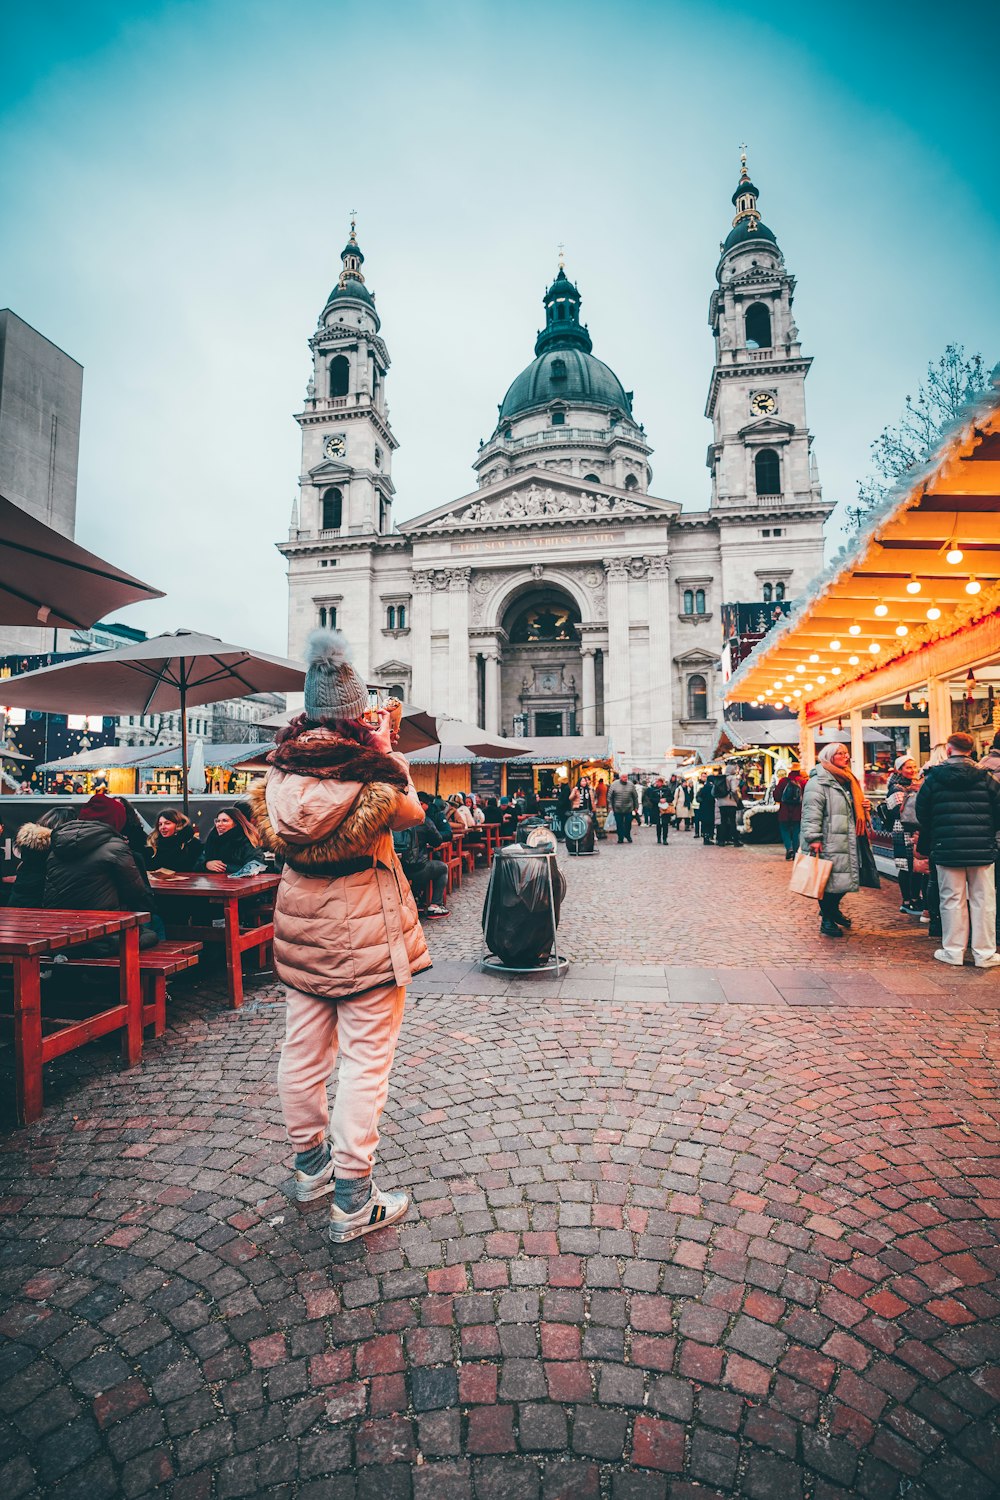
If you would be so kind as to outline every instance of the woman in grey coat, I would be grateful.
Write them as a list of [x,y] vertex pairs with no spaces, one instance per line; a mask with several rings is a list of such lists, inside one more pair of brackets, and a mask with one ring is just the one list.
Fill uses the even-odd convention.
[[865,833],[868,807],[862,788],[850,768],[850,757],[847,745],[836,743],[825,746],[807,781],[802,797],[800,839],[800,851],[820,855],[833,864],[826,890],[820,901],[820,932],[827,937],[842,937],[842,928],[851,927],[851,920],[840,911],[840,902],[844,894],[858,890],[860,885],[859,837]]

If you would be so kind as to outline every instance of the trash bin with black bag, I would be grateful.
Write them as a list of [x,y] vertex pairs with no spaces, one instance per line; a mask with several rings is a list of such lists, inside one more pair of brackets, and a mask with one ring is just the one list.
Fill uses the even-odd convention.
[[567,962],[558,955],[556,931],[567,882],[556,861],[554,841],[550,832],[546,830],[534,847],[518,843],[502,847],[494,854],[483,910],[483,924],[486,952],[479,963],[483,970],[511,970],[564,969]]
[[594,817],[591,812],[580,809],[571,812],[567,815],[564,826],[566,847],[568,855],[593,855],[599,853],[594,847],[596,827]]

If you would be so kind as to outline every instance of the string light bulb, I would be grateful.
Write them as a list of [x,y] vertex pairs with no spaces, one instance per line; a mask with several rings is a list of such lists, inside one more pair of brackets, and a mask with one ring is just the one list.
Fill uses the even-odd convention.
[[911,575],[910,581],[906,584],[906,591],[912,595],[920,594],[922,587],[921,582]]
[[888,606],[883,603],[881,603],[875,606],[874,613],[877,617],[885,617],[888,613]]
[[896,634],[900,637],[905,637],[908,633],[908,628],[905,624],[901,624],[896,627]]
[[941,616],[941,611],[939,607],[935,606],[930,606],[926,612],[927,619],[931,621],[937,621]]
[[831,668],[831,672],[833,676],[838,676],[842,674],[842,670],[840,666],[835,666]]
[[872,708],[871,715],[872,722],[878,722],[881,718],[878,704],[874,704]]
[[878,642],[872,641],[869,645],[868,649],[871,654],[878,654],[882,648]]
[[945,555],[945,559],[948,564],[955,566],[959,565],[963,560],[964,555],[961,549],[958,547],[957,540],[953,537],[948,545],[948,549]]
[[977,595],[981,592],[982,585],[975,577],[971,577],[965,585],[965,592],[970,595]]
[[835,652],[839,651],[841,648],[841,643],[839,639],[835,639],[830,642],[829,647],[830,651]]
[[857,655],[853,655],[848,658],[850,665],[855,666],[859,664],[860,659]]
[[852,624],[849,628],[849,633],[853,636],[859,635],[861,632],[861,626],[858,624]]
[[818,663],[820,659],[818,653],[812,653],[809,657],[809,662],[813,664]]

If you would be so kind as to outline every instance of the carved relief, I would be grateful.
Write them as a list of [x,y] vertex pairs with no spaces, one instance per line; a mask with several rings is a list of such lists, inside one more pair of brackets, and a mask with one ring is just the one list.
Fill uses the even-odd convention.
[[413,581],[413,586],[416,592],[421,593],[425,593],[430,592],[433,587],[433,572],[428,570],[415,570],[412,575]]
[[472,524],[483,525],[511,521],[526,521],[553,518],[644,514],[649,509],[640,501],[593,491],[581,494],[566,492],[532,482],[527,488],[496,497],[476,498],[463,508],[438,519],[427,530],[447,530]]

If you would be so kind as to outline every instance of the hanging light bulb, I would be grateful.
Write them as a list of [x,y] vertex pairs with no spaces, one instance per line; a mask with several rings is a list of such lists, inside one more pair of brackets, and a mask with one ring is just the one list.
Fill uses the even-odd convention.
[[909,691],[906,692],[903,705],[905,711],[911,711],[912,705],[911,697]]
[[812,653],[809,657],[809,661],[812,665],[818,663],[820,659],[818,653]]
[[959,565],[963,560],[964,554],[958,546],[957,540],[953,537],[949,543],[946,553],[946,562],[954,566]]
[[966,688],[971,691],[976,687],[977,683],[973,670],[970,667],[966,679]]
[[910,579],[906,586],[907,592],[912,595],[920,594],[922,587],[921,582],[911,575]]
[[976,578],[972,577],[968,581],[965,586],[966,593],[972,595],[977,595],[981,591],[982,585]]
[[861,626],[858,624],[852,624],[849,628],[849,634],[855,636],[861,634]]
[[841,643],[839,639],[835,639],[830,641],[829,648],[833,653],[841,649]]
[[834,676],[838,676],[842,674],[842,670],[839,666],[835,666],[831,668],[831,674]]
[[860,658],[856,655],[853,655],[848,658],[849,664],[853,666],[858,666]]
[[901,624],[896,627],[896,634],[900,637],[905,637],[908,633],[908,628],[905,624]]
[[817,677],[817,682],[820,684],[824,684],[828,678],[823,674],[819,674]]
[[872,641],[869,645],[868,649],[871,654],[878,654],[882,648],[878,642]]
[[819,736],[822,736],[824,732],[824,726],[821,722],[818,726],[817,732]]
[[878,617],[885,617],[888,613],[888,605],[881,603],[874,607],[874,614]]
[[927,620],[935,621],[941,617],[941,610],[936,606],[930,606],[926,612]]
[[878,704],[872,706],[871,719],[874,723],[880,721],[880,714]]

